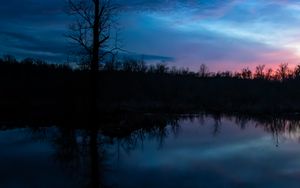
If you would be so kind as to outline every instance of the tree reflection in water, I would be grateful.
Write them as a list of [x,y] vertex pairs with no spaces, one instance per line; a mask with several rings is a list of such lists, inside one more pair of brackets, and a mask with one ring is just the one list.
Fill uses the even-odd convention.
[[[272,134],[274,141],[274,145],[278,147],[283,139],[295,139],[300,140],[300,122],[298,117],[290,118],[266,118],[262,117],[256,118],[244,116],[229,116],[218,114],[211,115],[205,114],[196,115],[166,116],[147,115],[143,117],[124,117],[112,122],[108,121],[102,122],[98,122],[97,126],[87,126],[93,128],[85,129],[84,126],[75,129],[68,126],[58,126],[54,128],[31,128],[31,137],[34,139],[51,143],[55,151],[53,159],[58,162],[63,169],[77,181],[79,186],[85,188],[114,187],[114,185],[105,181],[105,173],[114,169],[110,166],[112,163],[106,161],[113,159],[120,160],[122,151],[128,154],[133,150],[140,149],[144,149],[144,139],[156,140],[158,144],[156,148],[162,149],[164,145],[164,140],[170,136],[176,136],[180,134],[181,126],[181,122],[186,121],[198,122],[202,125],[206,125],[209,118],[213,120],[212,136],[217,136],[222,134],[222,130],[223,122],[229,120],[234,122],[240,129],[245,130],[250,126],[254,126]],[[114,152],[108,152],[107,148],[112,146],[115,147]]]

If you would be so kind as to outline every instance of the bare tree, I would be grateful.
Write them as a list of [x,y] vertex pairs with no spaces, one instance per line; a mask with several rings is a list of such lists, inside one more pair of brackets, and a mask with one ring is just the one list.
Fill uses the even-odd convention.
[[116,6],[112,5],[112,0],[67,0],[68,6],[68,13],[75,17],[76,21],[72,24],[70,28],[70,32],[67,36],[78,44],[81,48],[83,53],[81,55],[88,58],[82,59],[86,66],[91,72],[90,89],[90,94],[91,114],[94,118],[98,108],[98,103],[97,99],[98,95],[98,77],[99,65],[100,61],[103,61],[104,57],[109,54],[112,54],[116,47],[112,48],[111,46],[113,46],[111,41],[113,37],[111,34],[113,30],[112,26],[114,25],[114,18],[116,14]]
[[243,79],[251,79],[252,77],[252,71],[248,68],[243,68],[241,72],[241,75]]
[[288,65],[288,63],[283,63],[279,65],[279,67],[276,72],[277,75],[280,80],[286,80],[284,79],[288,78],[290,71]]
[[271,68],[267,69],[267,70],[265,74],[265,79],[268,80],[272,80],[273,78],[273,70],[274,69]]
[[67,0],[68,6],[68,13],[72,16],[74,16],[76,20],[70,27],[70,32],[67,36],[72,40],[76,42],[81,48],[83,53],[80,55],[85,55],[85,61],[89,63],[89,67],[92,72],[97,72],[99,69],[99,62],[102,61],[105,56],[112,53],[116,46],[112,47],[111,39],[115,37],[111,35],[112,31],[112,27],[114,24],[114,18],[116,14],[116,7],[111,0]]
[[263,79],[265,77],[264,73],[265,65],[259,65],[257,66],[256,67],[255,74],[255,78],[259,79]]
[[208,77],[209,75],[209,71],[208,67],[204,64],[201,64],[198,72],[199,77]]
[[294,74],[295,78],[300,78],[300,65],[297,65],[294,70]]

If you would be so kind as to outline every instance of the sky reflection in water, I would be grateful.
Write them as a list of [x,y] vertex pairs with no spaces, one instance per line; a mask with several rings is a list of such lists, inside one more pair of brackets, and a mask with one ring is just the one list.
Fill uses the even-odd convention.
[[[149,131],[139,130],[124,138],[110,138],[102,135],[98,136],[98,176],[99,184],[114,187],[196,187],[298,187],[300,180],[300,149],[299,140],[300,134],[299,123],[290,121],[274,121],[270,123],[258,122],[253,120],[247,121],[240,121],[236,118],[224,117],[216,120],[211,116],[179,120],[177,125],[155,128]],[[88,182],[93,182],[90,170],[94,165],[92,156],[91,137],[87,132],[80,130],[67,130],[60,128],[44,128],[39,130],[23,129],[8,130],[0,132],[0,188],[24,187],[98,187]]]

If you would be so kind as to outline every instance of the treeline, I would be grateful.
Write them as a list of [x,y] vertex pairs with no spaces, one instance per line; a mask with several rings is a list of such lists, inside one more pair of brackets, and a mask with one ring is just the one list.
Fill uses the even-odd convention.
[[178,68],[174,66],[170,68],[165,64],[146,65],[144,61],[140,60],[141,61],[135,60],[127,60],[120,62],[109,62],[103,65],[101,70],[106,71],[120,71],[131,72],[154,73],[162,74],[181,75],[186,75],[204,78],[218,78],[225,77],[229,78],[246,79],[261,79],[278,81],[282,81],[288,79],[296,79],[300,78],[300,65],[298,65],[293,69],[289,68],[288,63],[281,63],[276,70],[271,69],[273,68],[268,68],[264,65],[259,65],[255,67],[255,71],[253,71],[248,68],[244,68],[240,71],[236,71],[234,72],[230,71],[226,71],[210,72],[208,67],[204,64],[201,64],[197,72],[191,71],[187,68]]
[[[262,66],[258,66],[255,71],[244,69],[239,72],[223,72],[211,73],[205,65],[201,65],[197,73],[184,68],[170,68],[164,64],[148,65],[142,61],[130,60],[125,60],[121,62],[110,62],[102,65],[99,72],[98,99],[100,113],[146,112],[187,113],[203,111],[261,114],[279,114],[300,112],[300,86],[299,65],[293,71],[285,64],[281,64],[277,70],[271,71]],[[90,93],[90,80],[89,71],[83,67],[71,67],[66,65],[48,64],[43,61],[29,58],[18,61],[13,56],[6,56],[0,59],[0,115],[8,117],[17,115],[27,119],[38,116],[51,119],[55,117],[63,119],[77,117],[84,117],[89,113]]]
[[213,73],[215,72],[209,72],[207,66],[203,64],[200,67],[199,72],[199,76],[202,77],[229,77],[241,79],[262,79],[272,81],[270,80],[279,81],[283,81],[289,79],[299,79],[300,77],[300,65],[298,65],[293,69],[289,68],[289,67],[288,63],[281,63],[278,67],[278,68],[274,70],[271,68],[267,69],[265,65],[259,65],[255,67],[255,71],[252,71],[248,68],[244,68],[239,72],[233,72],[229,71],[221,72]]
[[[147,65],[143,60],[128,59],[121,61],[111,61],[100,65],[100,72],[120,72],[137,73],[160,74],[178,75],[189,76],[193,76],[203,78],[225,78],[248,79],[261,79],[273,81],[281,81],[295,79],[300,79],[300,64],[293,69],[289,67],[288,63],[283,63],[279,64],[277,69],[268,68],[264,65],[260,65],[256,66],[254,71],[248,68],[244,68],[239,71],[231,72],[233,71],[226,71],[210,72],[208,67],[204,64],[201,64],[198,71],[191,71],[187,68],[168,67],[165,63],[160,63]],[[0,60],[1,66],[11,66],[16,65],[16,68],[26,69],[28,68],[33,69],[35,68],[39,71],[83,71],[88,71],[88,66],[85,64],[79,64],[79,66],[72,67],[66,64],[50,64],[45,61],[38,59],[30,58],[26,58],[19,61],[13,56],[8,55],[4,55]]]

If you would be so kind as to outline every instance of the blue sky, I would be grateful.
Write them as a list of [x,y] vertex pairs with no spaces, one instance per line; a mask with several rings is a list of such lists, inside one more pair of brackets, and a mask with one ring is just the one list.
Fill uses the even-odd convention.
[[[292,66],[299,63],[300,51],[300,10],[300,1],[292,0],[129,0],[117,0],[118,4],[122,5],[122,10],[119,14],[120,37],[123,48],[137,55],[142,55],[147,60],[158,62],[162,61],[171,66],[186,67],[196,70],[203,63],[207,64],[211,70],[238,70],[244,67],[252,68],[259,64],[264,64],[268,67],[272,67],[280,63],[287,62]],[[65,7],[65,0],[12,0],[8,1],[0,0],[0,54],[10,54],[20,57],[39,57],[54,62],[62,62],[66,60],[71,45],[64,36],[68,31],[68,27],[72,20],[64,11]]]

